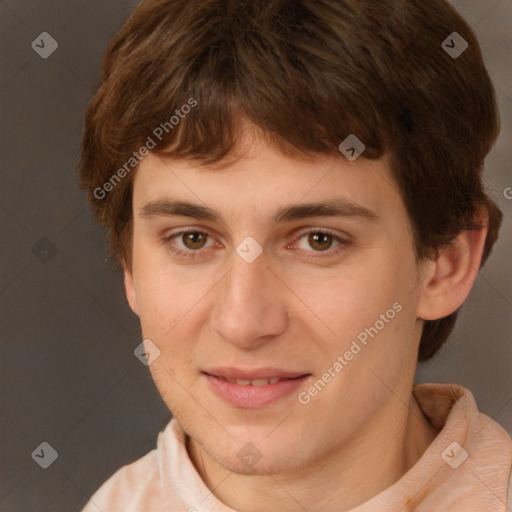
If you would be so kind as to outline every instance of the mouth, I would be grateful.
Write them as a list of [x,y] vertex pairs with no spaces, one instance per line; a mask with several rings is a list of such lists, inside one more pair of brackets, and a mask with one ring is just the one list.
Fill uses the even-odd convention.
[[280,400],[288,396],[298,389],[305,381],[311,377],[310,373],[292,372],[274,369],[262,369],[247,371],[231,368],[219,368],[201,372],[209,384],[210,390],[224,401],[233,406],[240,408],[260,408]]
[[277,382],[281,380],[286,380],[281,378],[267,378],[250,380],[248,379],[236,379],[219,376],[213,376],[222,379],[233,384],[241,385],[248,386],[246,385],[255,386],[263,386],[271,384],[275,384]]

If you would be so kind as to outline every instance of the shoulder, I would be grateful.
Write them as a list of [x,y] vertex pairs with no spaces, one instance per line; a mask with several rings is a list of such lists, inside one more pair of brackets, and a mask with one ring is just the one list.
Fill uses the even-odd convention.
[[171,497],[169,486],[165,482],[165,460],[173,456],[175,440],[171,422],[158,434],[157,447],[135,461],[120,468],[96,491],[85,506],[82,512],[126,512],[145,510],[158,511],[160,507],[168,505]]
[[506,504],[508,508],[506,509],[512,509],[512,468],[511,471],[509,478],[508,487],[508,495],[507,502]]
[[[470,465],[461,465],[456,474],[448,472],[451,494],[457,485],[460,496],[474,504],[477,496],[486,498],[487,502],[494,502],[496,507],[502,507],[506,499],[508,508],[512,506],[512,439],[509,432],[494,419],[480,411],[473,395],[468,389],[454,384],[424,383],[414,387],[414,392],[422,410],[432,424],[441,431],[431,447],[436,449],[435,458],[438,459],[438,451],[442,454],[454,441],[469,455]],[[474,482],[470,489],[466,482]]]
[[100,487],[89,500],[82,512],[96,512],[99,510],[106,512],[126,512],[132,509],[133,503],[137,496],[143,493],[147,486],[148,482],[154,482],[158,468],[156,448],[134,462],[124,466],[118,470],[106,481]]

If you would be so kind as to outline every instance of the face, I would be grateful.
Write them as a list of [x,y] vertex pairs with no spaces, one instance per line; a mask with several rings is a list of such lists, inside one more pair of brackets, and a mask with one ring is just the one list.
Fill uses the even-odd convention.
[[318,157],[306,160],[286,157],[255,138],[241,158],[226,167],[213,169],[182,160],[162,159],[151,154],[141,162],[133,184],[133,271],[124,273],[127,295],[132,309],[139,315],[144,337],[161,351],[149,367],[159,391],[182,428],[210,458],[231,471],[243,474],[267,474],[316,465],[365,433],[392,423],[399,395],[407,402],[414,374],[421,325],[417,318],[420,272],[415,260],[409,219],[385,159],[375,160]]

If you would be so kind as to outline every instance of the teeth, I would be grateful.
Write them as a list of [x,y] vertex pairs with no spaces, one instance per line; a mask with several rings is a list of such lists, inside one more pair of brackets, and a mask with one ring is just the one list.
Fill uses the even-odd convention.
[[269,383],[269,379],[255,379],[257,380],[252,380],[251,383],[252,386],[261,386],[268,385]]
[[245,380],[247,379],[237,379],[225,378],[228,382],[237,384],[238,385],[242,385],[263,386],[276,383],[280,380],[279,378],[263,379]]

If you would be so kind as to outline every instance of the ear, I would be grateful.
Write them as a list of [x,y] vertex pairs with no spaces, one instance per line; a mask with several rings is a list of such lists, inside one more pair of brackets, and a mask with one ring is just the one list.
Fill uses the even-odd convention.
[[437,258],[428,262],[425,266],[426,277],[421,285],[421,292],[417,310],[417,317],[424,320],[435,320],[449,315],[458,309],[467,298],[478,274],[488,229],[488,213],[486,208],[482,206],[474,216],[474,222],[483,227],[473,230],[461,230],[452,242],[441,249]]
[[125,291],[128,302],[130,307],[135,314],[139,315],[137,299],[137,295],[134,283],[133,275],[132,271],[127,266],[123,264],[124,282]]

